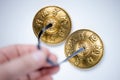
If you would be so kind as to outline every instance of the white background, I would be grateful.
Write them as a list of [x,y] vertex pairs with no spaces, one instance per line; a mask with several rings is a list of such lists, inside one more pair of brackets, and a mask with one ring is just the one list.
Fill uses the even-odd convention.
[[[99,64],[98,63],[95,67],[88,69],[79,69],[73,66],[68,62],[62,65],[61,66],[61,70],[57,74],[53,76],[55,80],[120,80],[120,53],[119,48],[120,50],[120,1],[118,0],[0,0],[0,47],[2,47],[14,44],[36,44],[37,40],[33,32],[32,27],[32,22],[35,15],[37,11],[46,6],[55,5],[61,7],[67,11],[71,18],[72,22],[72,29],[71,33],[79,29],[89,29],[96,32],[102,39],[104,43],[105,48],[104,55],[102,59]],[[64,42],[60,45],[53,47],[55,46],[48,46],[43,43],[42,44],[42,45],[47,47],[51,50],[50,51],[57,55],[59,59],[58,60],[60,61],[65,58],[64,51]]]

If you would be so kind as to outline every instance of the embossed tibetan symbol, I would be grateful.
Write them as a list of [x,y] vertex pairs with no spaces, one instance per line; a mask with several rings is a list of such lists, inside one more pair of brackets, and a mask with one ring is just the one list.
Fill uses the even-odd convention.
[[67,57],[77,50],[81,47],[84,47],[85,49],[86,50],[81,53],[70,59],[69,62],[74,65],[80,68],[89,68],[97,64],[101,59],[103,55],[104,48],[103,43],[99,36],[94,32],[90,30],[86,29],[83,29],[76,31],[70,35],[66,42],[65,47],[65,54]]
[[41,39],[42,41],[48,44],[56,44],[61,42],[64,41],[69,34],[71,30],[71,21],[69,16],[66,11],[59,7],[55,6],[48,6],[43,8],[39,11],[38,11],[34,18],[33,23],[33,30],[36,36],[38,36],[39,31],[44,27],[49,24],[52,24],[52,27],[47,30],[42,34]]

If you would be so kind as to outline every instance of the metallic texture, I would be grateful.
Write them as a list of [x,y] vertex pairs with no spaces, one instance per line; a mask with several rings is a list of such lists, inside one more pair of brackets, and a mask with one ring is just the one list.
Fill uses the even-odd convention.
[[41,39],[42,41],[48,44],[56,44],[61,42],[65,40],[69,34],[71,30],[71,21],[69,16],[66,11],[59,7],[55,6],[48,6],[43,8],[39,11],[38,11],[34,18],[33,23],[33,30],[36,36],[38,37],[39,31],[41,31],[41,29],[45,26],[49,24],[52,24],[52,27],[47,30],[42,34]]
[[69,60],[69,62],[77,67],[82,68],[89,68],[97,64],[101,59],[103,55],[104,48],[103,43],[100,37],[94,32],[90,30],[86,29],[80,29],[82,30],[78,30],[71,34],[67,40],[65,46],[65,54],[67,57],[70,56],[70,55],[81,47],[85,48],[85,50],[81,53],[75,56]]

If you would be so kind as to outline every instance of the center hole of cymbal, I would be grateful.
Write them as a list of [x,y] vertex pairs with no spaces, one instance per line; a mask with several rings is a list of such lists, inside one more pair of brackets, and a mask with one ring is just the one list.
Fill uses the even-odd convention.
[[84,50],[86,49],[85,46],[83,46]]
[[56,34],[58,31],[59,30],[54,23],[49,23],[49,26],[52,26],[47,30],[45,31],[49,34]]
[[54,25],[51,23],[47,24],[51,27]]
[[91,44],[89,42],[85,41],[82,41],[78,42],[76,46],[76,50],[77,50],[82,47],[84,48],[84,49],[83,53],[82,51],[80,55],[79,53],[78,56],[82,56],[81,57],[89,55],[91,47]]

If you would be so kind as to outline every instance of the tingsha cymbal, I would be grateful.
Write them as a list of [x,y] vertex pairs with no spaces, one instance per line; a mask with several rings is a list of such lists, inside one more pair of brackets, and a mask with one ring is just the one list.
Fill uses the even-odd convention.
[[104,48],[103,43],[99,36],[94,32],[90,30],[86,29],[80,29],[82,30],[78,30],[71,34],[67,40],[65,46],[65,54],[67,57],[77,50],[81,47],[84,47],[85,49],[85,51],[81,52],[83,53],[80,53],[74,57],[69,60],[69,62],[77,67],[82,68],[89,68],[97,64],[101,59],[103,55]]
[[55,6],[48,6],[43,8],[39,11],[38,11],[34,18],[33,23],[33,30],[36,36],[38,36],[38,34],[41,29],[49,24],[52,24],[52,27],[45,31],[41,37],[41,40],[46,43],[49,44],[56,44],[61,42],[64,41],[69,34],[71,30],[71,21],[69,16],[66,11],[59,7]]

